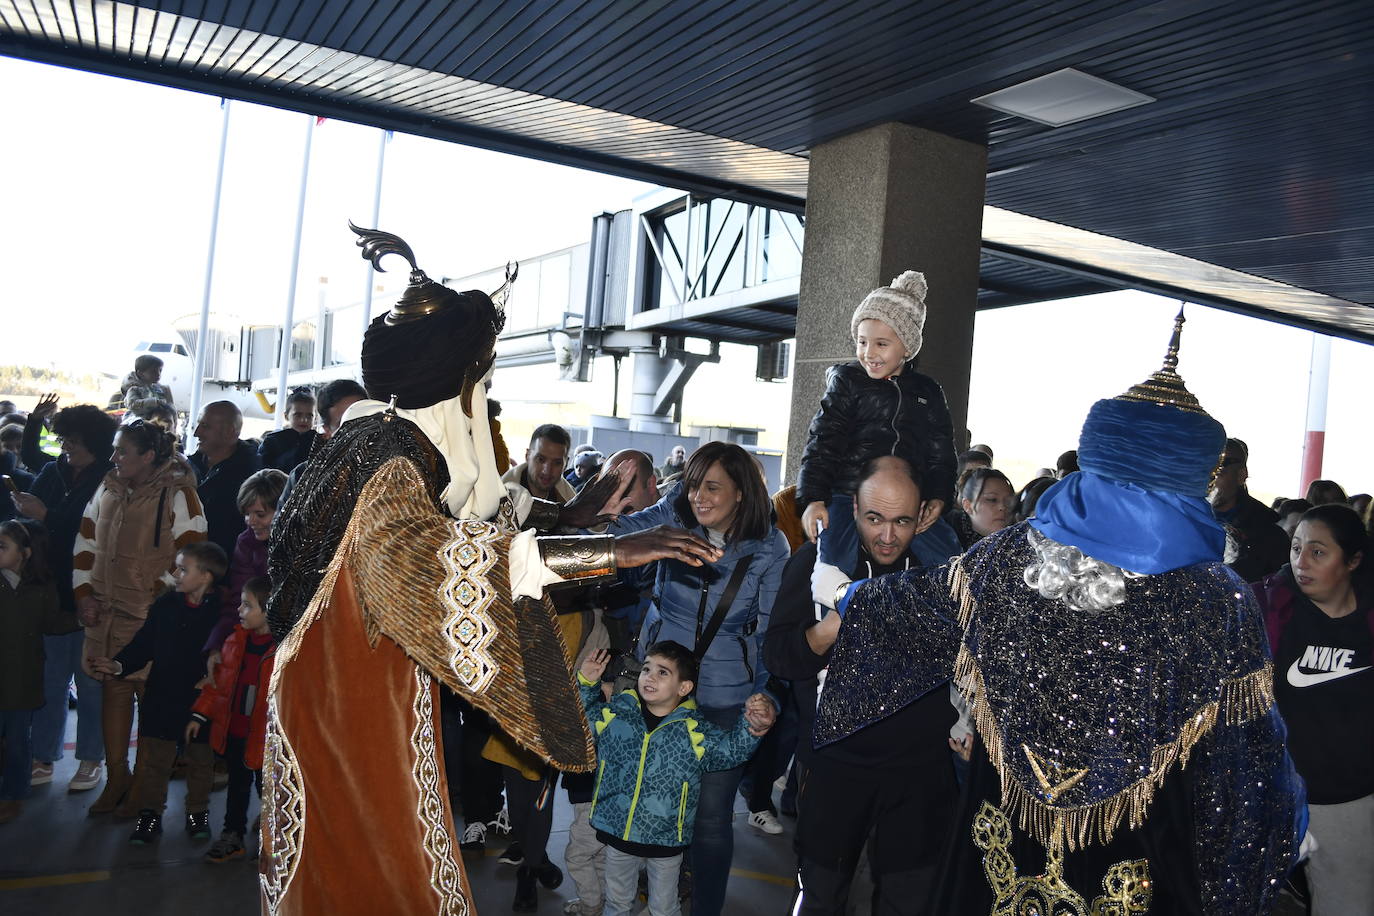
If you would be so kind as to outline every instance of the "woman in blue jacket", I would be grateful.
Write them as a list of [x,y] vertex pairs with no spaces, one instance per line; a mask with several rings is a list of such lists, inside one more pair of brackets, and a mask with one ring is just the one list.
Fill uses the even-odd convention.
[[[726,729],[735,724],[749,695],[764,689],[770,678],[762,663],[762,643],[789,551],[786,539],[773,525],[771,501],[755,460],[739,445],[712,441],[690,456],[681,479],[655,505],[615,521],[611,533],[622,534],[664,524],[693,530],[724,551],[719,562],[696,568],[671,559],[658,562],[652,604],[641,627],[640,647],[671,639],[696,650],[701,665],[696,697],[704,718]],[[692,843],[692,916],[716,916],[722,910],[733,851],[732,815],[735,795],[744,773],[744,767],[703,774]]]

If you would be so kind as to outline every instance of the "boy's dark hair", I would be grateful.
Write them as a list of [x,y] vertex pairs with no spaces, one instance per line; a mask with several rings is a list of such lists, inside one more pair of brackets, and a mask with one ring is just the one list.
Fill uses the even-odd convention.
[[98,460],[108,459],[112,449],[113,439],[118,427],[117,421],[95,405],[83,404],[60,409],[52,418],[51,429],[54,435],[67,439],[75,439]]
[[535,428],[531,435],[530,442],[531,448],[536,440],[542,439],[555,444],[560,444],[566,447],[571,448],[571,436],[565,428],[556,424],[543,424]]
[[242,484],[237,494],[237,506],[240,512],[245,514],[253,503],[260,501],[269,509],[276,510],[282,493],[285,488],[288,477],[284,472],[270,467],[251,474]]
[[645,659],[656,656],[672,661],[679,679],[691,681],[695,687],[698,680],[700,663],[695,654],[685,646],[673,640],[664,640],[651,644],[645,653]]
[[341,400],[346,397],[367,398],[366,390],[356,381],[352,379],[337,379],[326,384],[319,390],[316,400],[316,410],[322,418],[326,418],[330,410]]
[[271,591],[271,579],[267,576],[255,576],[250,578],[243,584],[242,591],[253,596],[258,603],[259,607],[265,611]]
[[179,552],[186,558],[192,560],[203,570],[211,573],[215,580],[222,578],[227,571],[228,563],[224,550],[218,545],[210,541],[199,541],[189,543],[179,548]]
[[290,390],[286,403],[288,406],[297,403],[308,403],[313,407],[316,402],[316,397],[313,389],[308,386],[300,386]]
[[134,372],[141,373],[154,368],[160,368],[164,366],[163,360],[158,357],[149,354],[145,354],[136,358],[134,365]]
[[30,551],[30,556],[20,571],[20,581],[36,584],[44,584],[52,580],[48,559],[49,538],[46,528],[38,522],[27,519],[12,519],[0,523],[0,536],[8,537],[22,550],[26,549]]

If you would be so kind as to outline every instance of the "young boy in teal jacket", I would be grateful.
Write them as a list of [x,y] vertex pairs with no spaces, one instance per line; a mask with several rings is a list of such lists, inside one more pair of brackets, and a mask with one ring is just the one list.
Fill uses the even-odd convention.
[[748,760],[770,726],[772,702],[761,692],[750,697],[735,728],[724,730],[701,718],[691,696],[698,673],[698,660],[688,648],[671,640],[650,645],[639,675],[637,690],[626,690],[604,701],[599,681],[610,657],[606,651],[593,652],[581,665],[578,682],[596,740],[598,768],[590,819],[600,841],[606,844],[605,873],[605,916],[629,916],[635,898],[640,867],[648,869],[648,909],[650,916],[679,916],[677,888],[683,850],[691,844],[701,772],[736,768]]

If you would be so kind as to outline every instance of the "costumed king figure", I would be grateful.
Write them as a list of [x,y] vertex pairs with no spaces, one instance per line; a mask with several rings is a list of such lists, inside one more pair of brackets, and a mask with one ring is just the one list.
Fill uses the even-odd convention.
[[989,536],[946,566],[850,583],[835,567],[816,567],[813,597],[840,612],[816,624],[839,629],[814,731],[817,746],[835,741],[890,715],[954,677],[972,707],[977,734],[969,778],[930,912],[963,916],[1161,916],[1168,913],[1243,916],[1270,913],[1307,828],[1304,790],[1285,749],[1285,730],[1274,705],[1270,656],[1263,621],[1249,587],[1222,562],[1224,532],[1204,498],[1226,441],[1223,427],[1203,411],[1176,373],[1181,313],[1163,369],[1119,397],[1092,406],[1079,439],[1079,468],[1040,497],[1035,518]]
[[391,311],[371,322],[360,355],[364,385],[371,398],[350,406],[337,433],[311,456],[276,521],[268,553],[273,589],[267,613],[279,646],[268,699],[260,881],[266,913],[474,913],[448,800],[436,694],[440,681],[492,716],[517,742],[560,770],[588,771],[596,760],[566,650],[544,589],[614,580],[616,569],[670,557],[695,565],[716,559],[719,551],[687,532],[663,529],[628,536],[538,537],[534,529],[593,526],[634,482],[611,473],[596,490],[562,508],[501,484],[493,450],[484,394],[511,279],[492,298],[478,291],[458,293],[432,281],[418,268],[407,244],[391,234],[354,228],[366,259],[401,253],[411,264],[410,285]]

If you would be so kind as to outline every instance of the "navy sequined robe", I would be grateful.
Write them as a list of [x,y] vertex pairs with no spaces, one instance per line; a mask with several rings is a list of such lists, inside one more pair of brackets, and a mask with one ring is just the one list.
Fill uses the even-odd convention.
[[1235,916],[1269,913],[1295,857],[1306,822],[1304,791],[1284,747],[1284,728],[1273,703],[1272,672],[1263,623],[1249,588],[1222,564],[1202,564],[1128,580],[1125,604],[1094,614],[1040,596],[1022,577],[1035,555],[1023,523],[986,538],[946,567],[879,577],[857,587],[846,610],[814,730],[817,745],[839,740],[893,713],[953,677],[972,705],[978,738],[969,780],[932,912],[962,916],[1158,916],[1177,913]]

